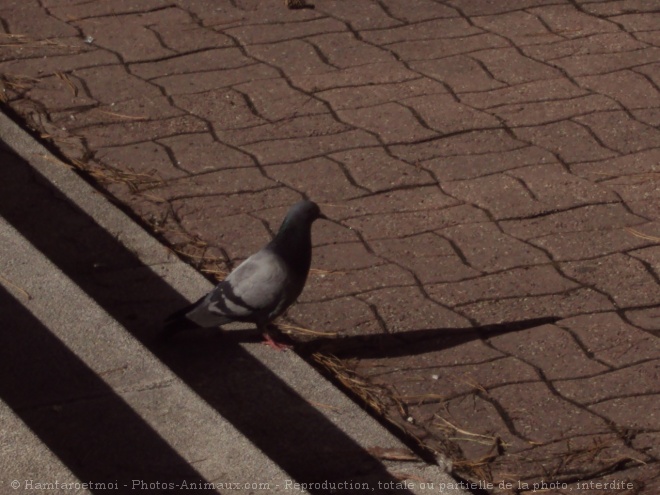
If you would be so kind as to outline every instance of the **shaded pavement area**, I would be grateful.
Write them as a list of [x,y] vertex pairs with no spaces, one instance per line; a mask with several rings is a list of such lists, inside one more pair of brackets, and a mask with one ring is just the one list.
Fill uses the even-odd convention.
[[64,0],[0,1],[0,67],[5,105],[43,138],[52,142],[68,161],[137,216],[177,252],[207,274],[219,277],[270,239],[287,207],[304,196],[318,202],[332,221],[315,224],[313,272],[299,303],[286,316],[281,329],[291,331],[299,352],[324,367],[360,399],[427,449],[447,454],[462,477],[494,483],[493,491],[525,493],[544,481],[549,493],[650,494],[660,491],[659,345],[660,315],[660,12],[656,1],[470,0],[316,0],[314,9],[288,10],[280,0],[96,1]]

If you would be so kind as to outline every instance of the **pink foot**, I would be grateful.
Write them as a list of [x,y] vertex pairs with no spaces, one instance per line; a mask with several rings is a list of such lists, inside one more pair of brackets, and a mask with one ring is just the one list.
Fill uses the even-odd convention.
[[267,345],[275,350],[280,351],[280,352],[291,348],[293,346],[282,343],[276,342],[268,332],[263,332],[264,340],[261,344]]

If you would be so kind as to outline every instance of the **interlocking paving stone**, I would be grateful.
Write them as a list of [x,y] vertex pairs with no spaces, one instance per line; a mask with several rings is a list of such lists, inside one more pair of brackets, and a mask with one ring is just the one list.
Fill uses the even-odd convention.
[[365,239],[399,238],[426,231],[437,230],[453,225],[472,221],[485,220],[485,216],[480,215],[480,211],[470,206],[456,206],[441,210],[422,210],[398,212],[387,215],[374,214],[352,218],[346,221],[347,225],[361,232]]
[[639,121],[649,125],[656,127],[660,126],[660,109],[655,108],[653,109],[634,110],[630,113],[632,113],[633,117]]
[[328,202],[346,199],[360,195],[364,191],[353,185],[337,163],[325,157],[321,157],[284,165],[274,165],[266,167],[266,173],[276,181],[287,185],[295,190],[305,190],[313,197],[322,202]]
[[660,18],[657,12],[652,12],[647,5],[648,13],[640,12],[644,9],[642,9],[637,13],[627,13],[623,12],[623,15],[614,16],[612,20],[623,25],[626,30],[630,32],[657,30],[657,22]]
[[278,71],[273,67],[262,63],[254,62],[248,65],[232,69],[210,70],[204,70],[196,73],[173,75],[168,75],[154,79],[150,81],[169,95],[190,94],[200,93],[221,88],[229,87],[235,84],[250,82],[257,80],[266,80],[278,77]]
[[177,52],[190,52],[205,49],[216,48],[220,46],[232,46],[233,42],[229,36],[214,30],[206,29],[198,25],[190,15],[186,15],[179,18],[167,18],[165,23],[156,25],[151,25],[148,27],[155,32],[164,46]]
[[311,279],[309,283],[314,289],[313,295],[301,295],[303,301],[313,298],[317,300],[327,300],[347,295],[354,295],[391,286],[411,286],[416,284],[416,280],[410,272],[397,263],[391,263],[381,262],[380,264],[366,268],[355,269],[347,272],[341,271],[334,271],[326,275],[322,274]]
[[97,155],[97,159],[104,164],[108,166],[120,169],[129,169],[139,173],[148,174],[153,171],[157,170],[158,176],[161,180],[165,180],[188,175],[173,164],[169,167],[164,166],[169,160],[166,149],[154,142],[147,142],[121,147],[100,149]]
[[[491,388],[504,385],[513,382],[529,382],[536,381],[538,377],[533,368],[527,364],[515,358],[504,356],[498,356],[494,354],[492,358],[482,363],[449,365],[427,359],[420,363],[420,367],[416,369],[401,370],[402,385],[400,391],[412,399],[415,395],[422,396],[431,388],[431,392],[435,388],[442,392],[443,398],[450,399],[464,397],[472,393],[476,388],[483,387]],[[376,370],[373,376],[379,376]]]
[[392,102],[372,107],[342,110],[336,112],[340,119],[354,126],[363,128],[377,135],[384,144],[413,142],[439,136],[438,132],[425,125],[404,105]]
[[657,308],[652,308],[648,309],[634,310],[624,312],[629,321],[641,328],[651,331],[655,331],[656,334],[660,327],[660,313]]
[[[505,87],[505,83],[495,80],[492,76],[483,65],[483,64],[468,55],[458,55],[432,60],[414,61],[409,63],[409,66],[415,70],[427,76],[436,80],[441,80],[450,87],[456,93],[476,92],[480,95],[484,94],[489,95],[486,91]],[[464,102],[472,103],[469,99],[462,98]]]
[[633,226],[646,222],[643,218],[633,214],[624,205],[617,203],[603,204],[588,205],[551,214],[539,216],[535,218],[525,218],[500,222],[500,225],[505,232],[522,239],[528,239],[541,238],[550,234],[562,234],[587,231],[591,232],[598,231],[607,231],[613,229],[622,229],[627,226]]
[[254,113],[242,94],[232,89],[219,89],[197,94],[172,96],[172,100],[176,106],[185,110],[190,114],[205,120],[218,131],[228,129],[228,130],[246,127],[253,127],[265,123],[264,119]]
[[12,75],[34,77],[41,77],[59,72],[62,73],[68,73],[73,70],[97,66],[115,64],[119,62],[118,58],[115,54],[101,50],[71,50],[77,52],[76,53],[53,56],[33,58],[17,59],[9,59],[0,63],[0,70],[7,75]]
[[625,14],[633,11],[641,13],[647,11],[651,11],[655,10],[652,1],[644,0],[624,0],[626,1],[614,2],[606,2],[602,3],[598,2],[581,2],[581,8],[586,12],[598,15],[616,16],[621,14]]
[[509,12],[527,8],[556,3],[554,0],[529,0],[493,2],[480,2],[476,3],[471,0],[451,0],[450,5],[460,9],[463,14],[470,17],[475,16],[496,14]]
[[[390,332],[404,332],[408,330],[431,329],[436,328],[438,320],[445,321],[447,325],[453,327],[466,327],[470,325],[467,319],[452,311],[439,305],[424,297],[418,287],[396,287],[371,291],[359,296],[360,299],[377,307],[379,315]],[[402,313],[401,308],[407,308]]]
[[319,18],[300,22],[290,22],[270,25],[266,30],[262,24],[249,25],[234,27],[230,27],[224,31],[245,45],[262,44],[272,43],[305,37],[323,33],[342,32],[346,32],[347,28],[343,23],[331,18]]
[[648,76],[656,86],[660,83],[660,63],[652,63],[650,64],[644,65],[640,67],[635,67],[635,72]]
[[624,156],[596,162],[575,163],[570,166],[570,170],[575,174],[579,176],[584,177],[594,182],[601,182],[608,179],[629,176],[636,176],[640,179],[649,178],[655,170],[655,165],[660,157],[660,150],[654,149],[628,154]]
[[348,129],[344,131],[324,133],[293,138],[285,141],[267,140],[247,145],[243,147],[264,164],[288,163],[325,155],[342,150],[376,145],[377,141],[372,134],[361,129]]
[[508,269],[503,273],[480,276],[466,277],[461,281],[451,283],[435,284],[428,287],[429,295],[440,302],[453,307],[457,305],[481,300],[507,298],[519,296],[558,293],[579,287],[577,283],[567,279],[549,265],[540,265],[528,267]]
[[376,2],[360,2],[354,5],[347,4],[346,2],[336,0],[328,2],[324,9],[328,14],[347,23],[352,28],[356,30],[361,30],[387,28],[403,24],[403,22],[389,15],[380,3]]
[[430,169],[443,184],[443,188],[448,183],[444,181],[460,180],[487,176],[502,171],[530,165],[556,162],[555,158],[550,152],[535,146],[524,146],[508,151],[500,151],[475,155],[459,155],[434,158],[423,162],[424,167]]
[[523,142],[513,137],[507,132],[501,129],[488,129],[471,131],[444,136],[435,140],[425,141],[412,145],[398,145],[389,147],[393,154],[398,157],[413,163],[441,156],[470,156],[507,151],[523,147]]
[[602,94],[608,95],[615,101],[629,109],[644,108],[651,106],[660,106],[660,96],[650,82],[643,76],[633,71],[627,70],[617,72],[595,76],[587,76],[576,78],[576,81],[583,87]]
[[162,8],[163,4],[162,0],[146,0],[136,3],[131,0],[118,0],[108,4],[102,3],[71,3],[47,2],[46,6],[52,14],[61,19],[67,19],[71,21],[92,17],[98,18],[131,13],[148,11],[152,9]]
[[617,26],[612,22],[579,12],[574,5],[548,5],[541,7],[528,9],[530,12],[537,16],[545,22],[549,29],[564,37],[571,38],[586,37],[593,34],[618,31]]
[[504,105],[492,110],[495,114],[512,127],[529,126],[538,125],[560,121],[598,111],[616,110],[619,105],[608,98],[600,95],[588,95],[588,96],[573,98],[564,100],[546,101],[535,103]]
[[408,163],[390,156],[386,151],[379,147],[343,151],[331,154],[330,158],[341,164],[349,176],[358,186],[370,191],[385,191],[403,187],[419,186],[435,184],[435,181],[430,173],[420,167]]
[[[77,22],[76,25],[85,35],[93,38],[96,45],[110,50],[118,54],[125,63],[165,58],[174,55],[175,51],[163,45],[152,26],[159,24],[161,18],[179,17],[186,14],[177,9],[167,9],[145,14],[126,15],[106,18],[103,23],[99,23],[97,19],[90,19]],[[181,18],[176,20],[181,23]]]
[[595,374],[587,378],[572,378],[565,380],[558,380],[554,384],[559,393],[572,400],[591,405],[615,399],[623,396],[646,395],[659,394],[658,382],[653,383],[646,380],[647,375],[657,377],[660,369],[660,363],[657,359],[618,370]]
[[545,254],[528,243],[522,242],[501,232],[493,223],[484,222],[482,223],[466,223],[456,226],[442,229],[441,234],[451,239],[457,246],[471,266],[487,272],[499,271],[520,266],[527,266],[544,263],[549,261]]
[[322,102],[291,87],[287,82],[280,79],[247,82],[233,87],[248,97],[256,113],[269,120],[277,122],[303,115],[308,115],[326,113],[327,109]]
[[[518,84],[485,91],[478,91],[462,94],[461,99],[473,106],[481,109],[494,108],[520,103],[537,103],[563,99],[567,100],[588,94],[587,90],[580,87],[573,82],[563,78],[554,78]],[[465,78],[458,75],[462,81]]]
[[331,65],[339,69],[364,65],[372,63],[384,63],[396,61],[394,56],[388,51],[374,46],[358,39],[351,33],[331,33],[329,34],[321,34],[308,38],[310,43],[323,54],[324,59]]
[[[432,448],[451,454],[456,470],[471,479],[523,481],[565,480],[574,491],[601,495],[604,491],[577,486],[576,480],[632,480],[639,495],[658,491],[658,418],[649,413],[657,402],[660,198],[658,180],[660,105],[660,43],[656,2],[645,0],[590,1],[544,0],[486,1],[452,0],[313,1],[315,9],[288,10],[281,0],[158,0],[98,2],[43,0],[0,5],[0,97],[42,136],[49,139],[180,252],[195,254],[189,260],[203,268],[214,259],[213,274],[231,268],[271,238],[289,205],[304,196],[319,202],[331,221],[314,224],[314,269],[299,303],[285,317],[294,326],[355,336],[404,338],[389,355],[367,339],[363,355],[349,355],[343,363],[379,389],[388,419]],[[536,324],[522,331],[511,324],[542,317],[562,318],[552,325]],[[482,325],[505,324],[499,331]]]
[[[225,141],[240,146],[268,141],[275,142],[279,140],[332,135],[353,131],[352,127],[333,118],[329,114],[313,115],[292,116],[281,122],[269,122],[262,118],[256,125],[245,126],[237,125],[231,129],[219,131],[219,136]],[[220,118],[216,125],[219,129],[224,124]],[[257,114],[252,108],[246,108],[251,114]]]
[[223,69],[244,67],[254,63],[252,59],[248,58],[238,48],[230,46],[225,48],[215,48],[186,54],[174,55],[167,57],[156,57],[165,59],[162,60],[130,64],[131,73],[143,79],[152,80],[159,77]]
[[440,94],[448,92],[446,87],[437,81],[422,77],[418,77],[407,81],[381,84],[377,85],[369,84],[339,88],[334,88],[316,92],[315,95],[319,98],[330,103],[333,109],[338,110],[349,108],[370,107],[378,104],[397,101],[402,98],[410,97],[427,94]]
[[[616,201],[616,196],[604,188],[595,186],[589,181],[581,180],[570,174],[559,164],[520,167],[508,173],[495,174],[476,179],[444,183],[443,188],[453,196],[477,205],[487,210],[497,219],[505,219],[512,216],[532,216],[590,204]],[[501,190],[507,190],[507,196],[501,196]]]
[[[568,401],[556,396],[544,383],[539,382],[532,384],[518,384],[506,385],[493,390],[489,394],[502,408],[509,418],[512,433],[526,441],[543,443],[560,440],[568,437],[583,435],[587,433],[604,433],[608,431],[608,426],[605,420],[598,418],[583,409],[577,409]],[[562,418],[562,422],[550,423],[545,420],[547,414]],[[519,400],[519,396],[525,396],[526,399],[522,405]]]
[[499,122],[497,118],[457,102],[449,95],[431,95],[411,98],[404,100],[405,105],[415,110],[426,125],[444,134],[450,134],[462,131],[467,131],[478,128],[496,127]]
[[651,246],[653,247],[644,248],[628,252],[629,255],[642,261],[649,272],[651,274],[656,277],[660,277],[660,247],[656,246]]
[[191,115],[168,118],[161,120],[139,121],[129,121],[98,126],[92,126],[86,129],[85,135],[88,146],[95,149],[112,146],[124,145],[169,137],[183,134],[198,133],[208,129],[203,121]]
[[606,257],[560,264],[562,271],[572,278],[579,281],[585,285],[595,287],[610,296],[620,308],[625,308],[637,306],[660,305],[660,287],[656,287],[656,290],[645,291],[644,287],[651,287],[658,282],[641,262],[625,254],[617,253]]
[[586,353],[593,356],[593,358],[611,367],[626,366],[641,361],[656,358],[660,349],[660,342],[650,334],[623,320],[618,314],[611,312],[605,313],[579,316],[562,321],[562,327],[571,330],[574,336],[582,345]]
[[655,406],[658,400],[658,392],[649,394],[633,395],[629,397],[617,398],[601,402],[590,407],[590,409],[602,415],[606,418],[624,428],[648,430],[654,429],[657,424],[657,409]]
[[387,45],[400,42],[409,42],[415,40],[435,40],[445,38],[450,38],[468,36],[482,34],[481,30],[469,24],[467,20],[459,18],[455,15],[450,18],[441,18],[385,30],[371,30],[365,32],[364,37],[366,40],[376,44]]
[[282,208],[296,200],[297,194],[286,187],[280,186],[250,192],[246,191],[240,194],[240,198],[235,198],[236,194],[214,195],[198,195],[171,200],[173,207],[182,220],[188,217],[194,218],[202,214],[208,218],[221,218],[251,211],[250,205],[258,205],[261,210],[266,210],[276,208]]
[[432,0],[413,0],[403,3],[396,0],[384,0],[383,4],[386,8],[389,15],[395,18],[404,21],[411,22],[421,21],[427,19],[449,17],[457,17],[458,13],[451,6],[438,3]]
[[613,305],[606,295],[588,288],[582,288],[559,294],[517,297],[495,300],[487,300],[463,305],[457,308],[461,313],[480,325],[485,325],[510,321],[540,318],[548,314],[552,314],[562,318],[586,313],[613,310]]
[[[204,196],[225,195],[233,193],[240,186],[245,192],[262,190],[278,186],[277,182],[264,176],[259,169],[252,167],[238,167],[195,175],[184,181],[172,181],[157,188],[157,193],[164,198],[182,198],[190,195],[190,184],[194,185],[195,196]],[[249,183],[249,187],[242,186]]]
[[483,63],[493,76],[497,80],[510,85],[526,83],[546,79],[558,78],[561,74],[559,70],[546,64],[540,63],[522,55],[519,51],[514,48],[500,48],[496,49],[485,50],[472,54],[472,56]]
[[[78,34],[76,28],[65,21],[53,16],[46,15],[43,9],[38,2],[27,1],[25,2],[12,2],[11,6],[7,5],[0,8],[0,16],[3,20],[5,25],[8,32],[15,34],[28,36],[35,39],[40,39],[74,37]],[[40,19],[38,25],[33,21],[36,19]]]
[[332,71],[332,78],[328,78],[328,73],[304,73],[300,76],[296,75],[291,76],[292,82],[297,86],[307,91],[312,92],[321,91],[338,87],[355,86],[370,84],[379,84],[398,83],[412,80],[417,78],[418,74],[408,69],[401,63],[396,61],[392,62],[378,62],[366,64],[365,66],[353,67]]
[[[386,217],[393,213],[410,211],[442,209],[447,207],[458,206],[459,202],[441,191],[436,185],[407,188],[385,191],[380,195],[367,195],[353,199],[349,202],[333,210],[333,217],[341,220],[351,217],[359,217],[369,214],[382,214]],[[389,201],[381,201],[384,196]]]
[[347,296],[319,302],[303,302],[292,309],[291,315],[304,320],[314,329],[319,328],[326,332],[339,332],[344,333],[346,329],[337,327],[335,315],[339,312],[343,313],[347,320],[351,322],[347,335],[361,335],[378,334],[382,333],[382,327],[374,317],[373,311],[368,304],[355,297]]
[[532,244],[547,251],[555,261],[568,261],[584,259],[590,259],[624,250],[640,247],[649,243],[625,230],[604,230],[602,231],[587,231],[553,235],[549,235],[542,238],[531,240]]
[[[618,70],[637,67],[657,61],[660,52],[660,48],[653,47],[647,48],[643,46],[626,52],[600,53],[572,56],[551,61],[569,74],[574,77],[586,75],[593,75],[609,73]],[[624,38],[627,42],[630,38]]]
[[606,147],[593,135],[587,127],[572,121],[560,121],[560,122],[530,127],[520,127],[513,130],[517,138],[527,141],[555,153],[564,161],[568,163],[587,161],[595,161],[618,156],[617,152]]
[[[170,150],[179,167],[191,173],[203,173],[221,169],[254,166],[254,160],[247,154],[237,149],[218,142],[207,132],[193,134],[185,134],[159,139],[158,142]],[[229,162],[229,167],[217,158],[222,156],[224,161]]]
[[67,108],[61,112],[52,114],[52,120],[56,125],[60,125],[73,132],[81,131],[85,133],[85,128],[97,125],[103,125],[124,122],[132,122],[167,119],[167,118],[186,115],[184,111],[169,105],[165,97],[138,96],[137,98],[125,100],[115,103],[95,105],[90,108]]
[[624,153],[631,153],[648,149],[654,148],[660,140],[660,131],[634,120],[624,111],[608,111],[606,112],[598,112],[587,115],[576,117],[575,121],[584,124],[590,128],[599,139],[607,148]]
[[548,29],[539,18],[530,11],[514,11],[491,16],[477,16],[473,18],[473,22],[477,25],[489,31],[497,33],[511,40],[518,46],[533,45],[551,43],[563,40],[563,37]]
[[477,53],[483,50],[491,48],[502,48],[507,46],[506,41],[497,36],[486,33],[471,35],[465,38],[442,38],[441,35],[437,39],[427,40],[429,39],[395,42],[390,44],[385,40],[380,41],[387,43],[386,46],[390,49],[400,58],[413,61],[439,59],[453,55]]
[[42,105],[48,104],[54,111],[58,111],[75,108],[84,108],[94,105],[97,101],[87,94],[76,89],[78,87],[75,81],[78,79],[74,77],[69,77],[69,83],[63,79],[54,75],[45,77],[39,87],[33,88],[27,91],[31,102]]
[[499,336],[491,337],[489,341],[493,347],[506,353],[511,356],[520,355],[524,356],[524,361],[542,372],[545,379],[554,383],[559,380],[576,380],[585,377],[590,377],[608,371],[608,367],[590,357],[573,338],[569,333],[551,325],[547,325],[535,332],[527,331],[516,334],[512,333]]
[[380,255],[412,271],[419,280],[427,286],[427,291],[434,287],[427,284],[442,282],[449,282],[466,279],[478,276],[480,272],[467,264],[456,254],[456,250],[446,239],[431,233],[426,233],[398,239],[391,239],[371,241],[370,246]]

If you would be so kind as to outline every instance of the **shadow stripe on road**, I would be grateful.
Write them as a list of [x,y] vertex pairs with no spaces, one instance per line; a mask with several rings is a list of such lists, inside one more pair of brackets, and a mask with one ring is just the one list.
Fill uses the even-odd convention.
[[[17,300],[0,285],[0,313],[3,321],[0,327],[0,397],[81,482],[117,487],[121,493],[133,489],[133,480],[150,485],[179,483],[184,479],[190,482],[205,482],[203,476],[192,467],[120,397],[77,356],[73,353]],[[90,489],[94,493],[108,493],[105,489]],[[35,479],[36,482],[48,483],[56,480]],[[35,466],[40,459],[34,459]]]

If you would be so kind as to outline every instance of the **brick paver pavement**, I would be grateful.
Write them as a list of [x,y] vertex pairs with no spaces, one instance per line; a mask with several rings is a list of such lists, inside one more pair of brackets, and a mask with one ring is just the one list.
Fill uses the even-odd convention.
[[[0,68],[6,104],[179,251],[208,271],[230,268],[269,239],[287,206],[304,196],[316,200],[333,220],[315,225],[315,270],[299,304],[287,316],[299,327],[357,337],[320,345],[340,358],[334,367],[392,421],[429,448],[449,452],[460,475],[494,483],[494,491],[520,492],[549,487],[548,493],[660,493],[659,343],[660,317],[660,9],[656,0],[316,0],[315,9],[288,10],[281,0],[1,0]],[[524,320],[555,317],[526,325]]]

